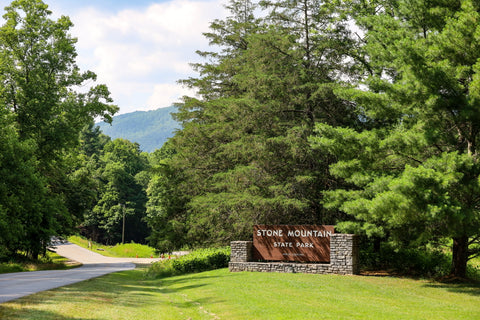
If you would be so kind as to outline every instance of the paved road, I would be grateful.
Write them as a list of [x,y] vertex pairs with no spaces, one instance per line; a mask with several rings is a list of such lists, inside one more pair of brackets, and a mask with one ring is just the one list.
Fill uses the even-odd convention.
[[26,296],[37,292],[44,291],[101,276],[110,273],[121,271],[135,269],[135,263],[140,264],[151,263],[160,259],[113,258],[105,257],[99,254],[70,243],[63,243],[57,242],[54,249],[59,254],[72,260],[82,263],[83,267],[67,270],[27,272],[4,274],[0,274],[0,303]]

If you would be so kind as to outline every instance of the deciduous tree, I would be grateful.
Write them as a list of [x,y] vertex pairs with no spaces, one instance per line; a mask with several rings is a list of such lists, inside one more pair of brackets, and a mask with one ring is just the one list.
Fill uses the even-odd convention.
[[44,185],[43,202],[49,202],[50,212],[28,208],[19,209],[23,214],[40,217],[33,223],[29,221],[20,221],[24,228],[42,228],[46,233],[28,233],[23,237],[31,237],[31,256],[35,258],[48,243],[47,238],[52,235],[69,231],[72,226],[74,209],[68,202],[79,189],[77,183],[69,178],[70,169],[69,154],[79,142],[78,135],[82,128],[96,117],[101,117],[109,121],[118,108],[113,105],[107,87],[103,85],[97,85],[81,93],[75,90],[89,82],[95,81],[96,77],[93,72],[81,72],[76,64],[75,39],[69,33],[72,23],[68,17],[63,16],[53,21],[48,6],[40,0],[15,0],[5,8],[4,23],[0,28],[0,76],[1,80],[0,101],[11,116],[20,143],[29,145],[28,152],[34,160],[30,163],[35,166],[35,174]]
[[124,236],[124,241],[134,241],[138,243],[145,243],[145,239],[148,235],[147,225],[144,220],[145,212],[146,196],[143,185],[140,179],[143,171],[147,169],[147,159],[141,152],[138,144],[122,139],[115,139],[105,145],[103,152],[99,159],[99,166],[97,173],[100,184],[99,188],[98,201],[91,211],[86,214],[83,226],[94,240],[111,244],[119,243],[122,239],[124,215],[126,226]]

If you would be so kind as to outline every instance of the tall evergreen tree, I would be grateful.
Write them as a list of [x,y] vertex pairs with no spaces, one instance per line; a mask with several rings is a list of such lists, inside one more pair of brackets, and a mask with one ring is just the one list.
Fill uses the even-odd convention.
[[[222,142],[227,143],[233,140],[237,133],[232,128],[239,116],[232,104],[225,101],[241,96],[242,92],[235,83],[233,77],[242,65],[242,54],[248,47],[247,37],[258,27],[258,20],[254,15],[255,5],[249,0],[231,1],[227,7],[232,14],[224,21],[216,20],[211,25],[211,32],[204,35],[209,39],[211,44],[220,48],[219,52],[199,52],[200,55],[208,59],[206,63],[194,65],[195,69],[199,72],[200,77],[181,81],[186,85],[197,89],[202,99],[185,97],[185,103],[178,105],[178,113],[173,116],[182,123],[183,128],[177,133],[172,142],[177,153],[170,162],[170,168],[181,176],[177,179],[178,187],[188,197],[181,221],[186,221],[189,241],[199,241],[210,240],[215,243],[222,237],[220,227],[213,221],[217,219],[214,214],[209,218],[195,214],[200,207],[192,208],[190,200],[207,193],[214,187],[212,179],[215,174],[228,170],[231,166],[228,159],[222,159]],[[214,229],[219,229],[218,237],[211,234]]]
[[[224,243],[234,238],[249,238],[254,223],[331,223],[335,220],[320,207],[321,190],[333,186],[323,163],[331,160],[311,150],[308,139],[317,120],[336,124],[356,122],[356,118],[350,116],[350,104],[336,98],[332,91],[335,81],[345,71],[338,68],[343,55],[341,41],[346,43],[345,30],[333,19],[312,3],[308,3],[316,19],[328,20],[335,31],[318,27],[316,37],[310,35],[312,22],[298,32],[288,24],[278,24],[273,12],[267,20],[254,17],[257,6],[248,1],[233,1],[228,5],[232,15],[224,21],[215,21],[211,26],[211,32],[206,34],[211,43],[220,47],[220,53],[205,52],[200,54],[211,59],[207,63],[196,65],[201,77],[182,81],[199,91],[200,98],[185,98],[185,103],[179,105],[179,111],[175,116],[183,123],[183,127],[172,140],[177,153],[170,162],[173,172],[181,173],[177,186],[189,197],[182,212],[188,234],[186,241],[205,243]],[[292,22],[299,17],[289,12]]]
[[419,245],[440,239],[450,238],[453,243],[452,275],[464,277],[468,259],[478,253],[471,245],[480,239],[479,180],[480,169],[477,149],[480,119],[478,62],[479,58],[479,7],[476,1],[446,1],[435,2],[415,1],[378,1],[375,8],[364,6],[364,2],[352,1],[358,5],[357,12],[368,12],[356,20],[365,33],[365,50],[368,63],[366,75],[358,89],[344,90],[341,94],[355,102],[359,116],[370,129],[362,131],[346,128],[335,128],[326,124],[318,125],[318,137],[314,140],[319,149],[337,155],[340,161],[331,167],[331,172],[351,184],[351,188],[334,191],[329,194],[329,205],[340,208],[358,219],[358,225],[368,235],[387,238],[400,245]]

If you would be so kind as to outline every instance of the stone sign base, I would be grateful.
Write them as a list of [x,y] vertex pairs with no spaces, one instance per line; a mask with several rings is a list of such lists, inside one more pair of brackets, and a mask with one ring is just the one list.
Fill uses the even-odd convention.
[[358,240],[356,236],[351,234],[332,234],[330,237],[330,263],[308,263],[274,262],[252,262],[252,241],[237,241],[231,242],[231,258],[228,269],[232,272],[248,271],[265,272],[298,273],[327,274],[359,274],[358,255],[359,250],[358,245]]

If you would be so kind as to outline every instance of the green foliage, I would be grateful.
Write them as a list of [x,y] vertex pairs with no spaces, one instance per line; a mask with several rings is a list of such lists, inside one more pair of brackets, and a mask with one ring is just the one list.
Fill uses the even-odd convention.
[[84,127],[80,133],[79,140],[80,138],[80,151],[87,159],[95,156],[98,157],[103,154],[103,150],[106,144],[111,141],[111,137],[106,135],[101,132],[100,127],[95,127],[94,121],[92,121]]
[[374,252],[371,246],[362,249],[360,253],[360,260],[361,268],[366,271],[373,270],[385,270],[402,275],[430,278],[440,278],[446,276],[450,272],[451,264],[451,256],[445,253],[444,251],[437,248],[426,247],[420,248],[396,248],[388,244],[383,244],[379,252]]
[[58,220],[62,214],[59,210],[63,207],[50,196],[46,179],[37,170],[38,161],[35,155],[35,144],[32,140],[24,141],[20,140],[8,111],[0,103],[0,174],[2,178],[0,182],[0,257],[15,255],[19,250],[34,258],[40,253],[44,251],[50,240],[50,236],[60,228]]
[[148,183],[146,191],[148,199],[146,206],[146,215],[145,220],[151,230],[148,240],[151,246],[155,247],[160,252],[171,252],[179,248],[185,243],[186,228],[186,221],[184,217],[184,211],[185,193],[177,186],[182,176],[179,172],[175,171],[170,163],[170,160],[176,152],[169,140],[162,148],[157,150],[149,155],[150,172],[150,179]]
[[387,1],[368,5],[382,10],[368,10],[368,14],[351,13],[365,33],[363,49],[364,61],[370,61],[355,86],[337,90],[337,94],[356,103],[358,117],[364,122],[364,130],[336,127],[326,124],[317,124],[317,137],[312,140],[315,147],[336,156],[338,161],[331,167],[331,174],[344,180],[351,186],[326,193],[327,206],[341,209],[356,218],[356,223],[343,223],[340,228],[361,230],[366,235],[379,237],[405,247],[421,246],[438,239],[453,238],[452,273],[458,276],[465,276],[470,245],[479,239],[480,213],[478,209],[479,175],[480,171],[477,146],[480,137],[477,92],[477,61],[479,57],[477,32],[480,19],[478,4],[472,1],[449,1],[435,2],[399,1],[394,4]]
[[166,260],[161,260],[152,264],[148,269],[145,274],[146,277],[154,279],[155,278],[165,278],[173,276],[177,274],[177,272],[173,267],[173,260],[171,259],[164,259]]
[[230,259],[230,248],[226,247],[227,248],[215,249],[200,249],[196,250],[191,253],[173,260],[172,264],[174,269],[180,274],[199,272],[210,270],[218,269],[228,267],[228,263]]
[[[111,244],[120,242],[125,218],[125,241],[145,242],[145,237],[156,250],[168,252],[186,246],[195,247],[225,245],[231,240],[250,239],[253,224],[337,224],[337,230],[357,233],[386,248],[378,257],[384,262],[393,259],[405,262],[396,266],[399,270],[414,269],[419,273],[444,272],[443,256],[420,250],[451,238],[453,275],[466,276],[468,260],[478,254],[480,237],[480,154],[477,149],[480,142],[480,7],[474,0],[415,1],[371,1],[343,0],[328,2],[313,0],[291,1],[267,1],[233,0],[228,3],[229,17],[213,21],[205,37],[219,50],[198,53],[206,62],[192,65],[200,76],[179,81],[199,93],[197,97],[184,97],[173,117],[182,127],[160,148],[148,155],[141,152],[139,144],[122,139],[109,140],[92,122],[98,116],[110,121],[116,111],[105,85],[98,85],[81,94],[73,90],[96,78],[92,72],[81,72],[76,64],[75,41],[68,32],[72,25],[67,16],[51,21],[49,8],[40,0],[15,0],[6,10],[0,33],[0,257],[20,250],[33,257],[44,251],[52,234],[69,233],[76,224],[90,239]],[[190,272],[215,263],[174,260],[168,268]],[[152,130],[146,120],[172,118],[158,111],[133,113],[145,130]],[[136,122],[119,115],[117,122],[127,121],[126,132]],[[441,264],[440,271],[430,271],[435,263]]]
[[183,274],[192,273],[224,268],[228,267],[228,264],[230,260],[230,247],[225,247],[223,248],[218,248],[198,249],[188,254],[172,259],[162,260],[153,264],[149,269],[147,273],[148,277],[163,277]]
[[80,264],[69,261],[67,259],[56,254],[48,251],[47,254],[39,259],[33,260],[21,255],[11,256],[7,258],[0,259],[0,274],[3,273],[27,272],[31,271],[54,270],[62,270],[80,266]]
[[[76,172],[75,149],[81,129],[97,116],[108,120],[119,109],[114,106],[105,85],[97,85],[80,94],[74,90],[96,80],[93,72],[81,72],[75,62],[76,54],[75,46],[76,41],[68,32],[72,25],[68,17],[63,16],[53,21],[48,6],[39,0],[16,0],[5,8],[3,24],[0,28],[0,110],[1,123],[0,168],[3,182],[0,203],[0,229],[6,229],[0,236],[0,254],[12,254],[19,250],[34,259],[40,254],[44,254],[52,235],[69,233],[91,199],[87,187],[83,183],[87,180],[80,170]],[[74,197],[81,202],[76,203]]]
[[[122,234],[126,242],[133,241],[139,243],[144,243],[149,231],[144,221],[146,197],[144,189],[142,176],[148,165],[146,157],[140,150],[138,144],[122,139],[116,139],[105,144],[96,164],[96,172],[99,182],[97,201],[94,207],[86,213],[82,224],[84,235],[96,241],[110,244],[122,242]],[[123,222],[125,218],[125,233],[123,234]]]
[[[199,52],[208,62],[194,65],[201,77],[184,80],[183,83],[199,91],[200,98],[184,97],[184,102],[177,105],[178,111],[174,116],[183,126],[171,140],[176,153],[164,165],[177,176],[171,179],[157,180],[157,194],[156,203],[162,203],[163,209],[151,212],[152,218],[163,222],[153,227],[154,231],[167,225],[172,230],[185,230],[182,241],[157,242],[156,246],[168,247],[172,243],[179,245],[226,245],[230,240],[250,238],[252,225],[258,223],[334,223],[339,216],[337,209],[328,211],[320,205],[323,190],[332,188],[337,184],[324,168],[332,161],[329,157],[311,148],[308,139],[312,132],[316,121],[334,124],[349,124],[357,122],[351,111],[351,104],[334,96],[335,78],[340,72],[339,64],[348,46],[343,23],[330,17],[329,6],[312,1],[300,2],[288,22],[279,23],[280,16],[266,3],[262,4],[268,14],[261,18],[256,18],[257,5],[251,1],[232,1],[227,5],[231,15],[223,20],[215,20],[211,25],[211,32],[205,34],[212,44],[219,47],[218,52]],[[169,204],[168,199],[161,199],[173,193],[178,201]],[[300,8],[307,7],[308,18],[298,14]],[[290,11],[287,3],[280,3],[286,12]]]
[[75,47],[76,39],[72,38],[68,32],[72,25],[68,17],[63,16],[56,21],[50,19],[51,12],[45,3],[35,0],[17,0],[5,9],[5,23],[0,30],[0,36],[2,64],[2,76],[10,89],[2,91],[6,104],[16,116],[21,139],[33,138],[38,144],[40,159],[45,160],[55,159],[64,148],[77,144],[78,133],[87,122],[97,116],[110,120],[112,115],[118,108],[108,103],[112,102],[107,89],[104,85],[98,85],[92,88],[86,93],[77,93],[71,88],[96,79],[95,73],[89,72],[81,73],[75,63],[76,53]]
[[480,257],[477,257],[470,260],[467,266],[467,270],[466,272],[467,278],[477,280],[477,281],[480,280]]

